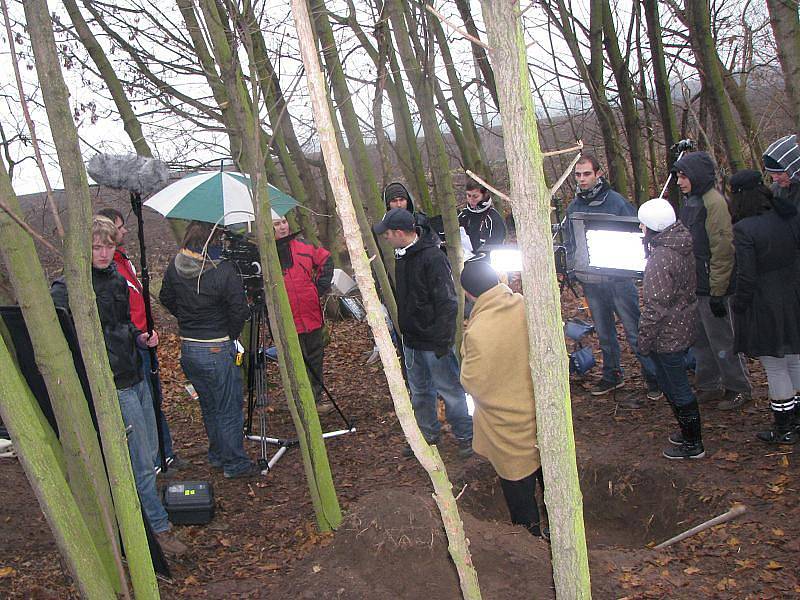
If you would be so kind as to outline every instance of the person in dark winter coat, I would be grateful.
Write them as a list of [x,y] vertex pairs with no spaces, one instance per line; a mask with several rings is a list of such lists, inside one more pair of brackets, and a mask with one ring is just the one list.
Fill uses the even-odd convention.
[[663,456],[670,459],[701,458],[705,453],[702,441],[699,407],[688,380],[684,363],[684,354],[691,345],[698,327],[695,269],[691,235],[684,225],[676,221],[675,213],[668,201],[658,197],[645,203],[639,208],[638,215],[644,231],[648,257],[642,288],[642,310],[639,325],[639,351],[653,359],[660,388],[668,399],[682,432],[670,436],[669,440],[673,445],[664,450]]
[[[759,171],[747,170],[735,173],[730,182],[732,193],[742,210],[741,217],[733,228],[737,262],[737,283],[732,305],[736,315],[735,351],[759,358],[767,375],[771,408],[774,419],[774,428],[757,434],[758,438],[768,443],[793,444],[798,440],[795,430],[795,414],[796,396],[800,388],[800,220],[797,208],[788,199],[773,197],[771,191],[763,185]],[[772,210],[762,211],[765,201],[771,205]]]
[[466,205],[460,212],[458,216],[459,226],[464,228],[472,247],[472,252],[476,253],[484,245],[498,245],[504,242],[506,234],[506,229],[504,221],[501,215],[492,205],[491,195],[487,188],[471,179],[466,181]]
[[[402,208],[394,208],[385,214],[382,221],[373,226],[374,233],[381,236],[395,249],[396,265],[396,292],[399,325],[412,404],[418,425],[428,443],[436,444],[439,439],[441,426],[437,417],[437,392],[444,399],[447,419],[460,446],[460,455],[465,458],[472,454],[472,421],[467,408],[465,393],[459,380],[459,367],[454,351],[457,311],[457,303],[450,265],[445,254],[430,239],[422,237],[411,213]],[[404,450],[404,456],[412,456],[410,447]]]
[[[581,283],[594,321],[603,357],[602,379],[589,391],[593,396],[602,396],[624,386],[620,347],[617,340],[616,317],[621,320],[629,346],[639,360],[648,389],[647,398],[653,401],[661,396],[657,383],[654,366],[649,358],[640,353],[638,347],[638,328],[640,313],[638,292],[632,279],[606,276],[581,274],[577,278]],[[627,200],[612,188],[603,176],[599,161],[593,154],[584,153],[576,164],[574,172],[578,188],[576,198],[567,206],[564,233],[568,270],[574,269],[576,245],[573,231],[572,216],[576,213],[594,213],[621,216],[636,216],[636,210]],[[641,399],[634,398],[622,403],[629,408],[639,408],[645,405]]]
[[[182,542],[169,533],[171,526],[156,487],[156,475],[154,470],[158,449],[154,406],[149,386],[143,378],[140,356],[137,349],[158,345],[157,333],[150,335],[136,328],[131,320],[126,279],[117,272],[114,257],[118,232],[114,222],[105,217],[95,216],[92,227],[92,283],[110,367],[113,375],[124,426],[128,429],[127,442],[135,483],[143,510],[162,548],[166,553],[176,555],[183,554],[187,548]],[[51,295],[56,306],[69,309],[69,295],[65,280],[61,277],[52,284]]]
[[743,357],[733,351],[733,320],[730,309],[730,295],[735,284],[734,275],[735,259],[734,255],[731,217],[725,197],[715,188],[716,168],[713,160],[707,152],[692,152],[686,154],[674,164],[673,171],[677,173],[677,184],[685,196],[679,218],[692,235],[697,280],[698,314],[701,325],[693,349],[697,361],[695,385],[700,403],[721,399],[718,408],[725,410],[737,409],[752,400],[751,388],[745,363]]
[[241,369],[236,364],[235,358],[237,353],[235,342],[250,314],[242,282],[233,263],[213,260],[203,251],[207,246],[209,254],[217,244],[217,236],[211,224],[192,221],[187,228],[181,249],[167,269],[159,295],[160,302],[177,318],[181,345],[181,366],[198,395],[209,443],[208,460],[212,467],[222,469],[226,478],[250,477],[259,474],[259,469],[250,459],[243,446],[243,387]]
[[320,302],[320,298],[330,290],[333,274],[333,260],[329,251],[298,238],[299,233],[290,234],[288,221],[284,217],[273,221],[277,246],[287,292],[299,340],[318,410],[327,411],[333,409],[331,404],[322,400],[324,348],[325,344],[324,319]]
[[[399,182],[393,182],[385,186],[382,195],[387,212],[394,208],[404,208],[414,216],[415,224],[420,230],[423,237],[440,246],[442,238],[435,229],[431,221],[424,212],[418,209],[414,202],[413,198],[405,185]],[[441,221],[441,217],[436,217],[436,221]]]
[[786,200],[800,209],[800,147],[797,143],[797,134],[792,134],[780,138],[771,144],[763,155],[764,167],[771,175],[773,182],[771,189],[773,196],[779,199]]

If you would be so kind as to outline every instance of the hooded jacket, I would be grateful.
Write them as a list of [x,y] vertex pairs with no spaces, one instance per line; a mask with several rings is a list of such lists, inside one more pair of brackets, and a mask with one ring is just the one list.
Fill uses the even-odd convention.
[[787,200],[773,198],[773,209],[763,214],[742,219],[734,227],[734,242],[736,250],[737,268],[736,292],[733,299],[733,309],[737,314],[734,320],[735,334],[734,350],[753,356],[772,356],[781,357],[787,354],[800,354],[800,219],[797,208]]
[[642,292],[642,308],[639,323],[639,349],[642,354],[681,352],[692,345],[698,326],[695,270],[691,235],[683,223],[677,222],[649,238],[650,253],[644,273]]
[[330,290],[333,273],[333,261],[329,251],[291,235],[276,242],[287,292],[297,332],[299,334],[315,331],[322,327],[324,321],[319,298]]
[[[407,201],[406,210],[410,212],[414,216],[415,224],[421,231],[421,236],[438,245],[441,245],[441,240],[443,239],[435,229],[431,221],[423,211],[417,211],[412,196],[404,184],[397,182],[386,185],[383,191],[383,195],[386,211],[391,210],[390,204],[390,200],[395,199],[387,197],[387,191],[393,187],[397,190],[400,190],[401,197],[405,197]],[[398,197],[396,190],[393,197]]]
[[413,349],[446,353],[454,343],[456,325],[457,303],[450,264],[446,256],[432,240],[421,235],[418,228],[419,239],[401,256],[396,258],[396,292],[398,311],[399,328],[405,345]]
[[[566,219],[564,223],[564,241],[566,252],[568,269],[572,270],[575,262],[575,252],[576,246],[571,216],[575,213],[593,213],[620,216],[636,216],[636,208],[620,194],[611,188],[609,184],[604,178],[600,178],[600,184],[596,192],[590,196],[580,192],[576,196],[568,206],[566,212]],[[578,279],[584,283],[607,283],[613,279],[610,277],[595,275],[579,275]]]
[[[92,283],[109,362],[117,389],[127,389],[142,381],[141,360],[136,344],[137,337],[142,333],[131,321],[127,281],[116,271],[116,266],[113,262],[106,269],[92,268]],[[69,297],[66,283],[63,277],[54,281],[51,287],[51,296],[56,306],[69,309]]]
[[529,342],[524,300],[520,294],[514,293],[504,284],[499,284],[478,296],[465,331],[462,343],[461,383],[466,391],[475,401],[473,449],[489,460],[501,478],[513,481],[524,479],[540,467],[533,385],[528,359]]
[[200,340],[213,340],[228,337],[233,340],[238,336],[250,314],[242,282],[232,262],[204,259],[198,254],[182,248],[167,268],[159,295],[160,302],[177,318],[180,337]]
[[673,170],[682,172],[690,181],[691,189],[681,208],[679,218],[692,235],[697,281],[697,296],[724,296],[731,293],[734,282],[733,274],[735,265],[731,216],[725,199],[720,192],[715,189],[715,165],[710,155],[706,152],[693,152],[687,154],[674,164]]

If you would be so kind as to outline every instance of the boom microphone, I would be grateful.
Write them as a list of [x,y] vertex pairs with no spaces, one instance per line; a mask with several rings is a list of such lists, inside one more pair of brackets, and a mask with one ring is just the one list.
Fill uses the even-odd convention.
[[94,181],[109,188],[126,190],[134,194],[146,196],[162,188],[169,178],[169,169],[163,161],[134,154],[118,155],[106,154],[96,154],[88,163],[87,170]]

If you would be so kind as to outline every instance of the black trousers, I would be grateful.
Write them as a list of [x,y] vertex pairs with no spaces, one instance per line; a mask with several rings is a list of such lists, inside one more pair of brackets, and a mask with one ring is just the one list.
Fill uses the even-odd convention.
[[301,350],[306,364],[308,375],[316,403],[322,401],[324,346],[324,331],[321,326],[319,329],[310,332],[298,334]]
[[522,525],[536,535],[541,535],[540,524],[540,517],[535,495],[537,480],[543,492],[544,484],[541,467],[532,474],[518,481],[512,481],[500,478],[501,487],[510,513],[512,523]]

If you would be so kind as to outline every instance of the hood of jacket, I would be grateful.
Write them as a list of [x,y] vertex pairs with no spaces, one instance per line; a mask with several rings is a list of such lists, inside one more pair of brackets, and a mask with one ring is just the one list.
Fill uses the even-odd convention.
[[690,232],[682,223],[678,221],[650,238],[649,242],[651,249],[657,246],[666,247],[682,255],[691,255],[693,252],[692,238]]
[[177,272],[180,277],[190,279],[195,278],[212,268],[216,268],[219,261],[214,261],[207,257],[204,259],[202,255],[182,247],[176,256],[174,262]]
[[691,184],[691,188],[690,195],[694,195],[701,196],[713,188],[716,180],[716,166],[711,156],[706,152],[700,151],[698,152],[691,152],[686,154],[674,164],[673,171],[680,171],[688,178]]
[[413,198],[405,185],[399,182],[393,182],[386,186],[383,191],[383,198],[387,212],[390,210],[389,201],[394,198],[399,197],[407,197],[407,204],[406,208],[409,212],[414,213],[415,209]]

